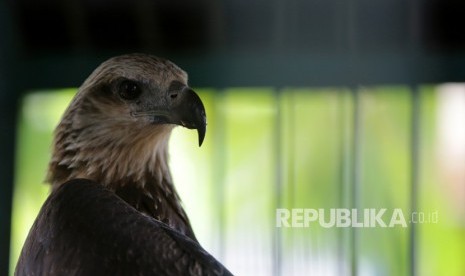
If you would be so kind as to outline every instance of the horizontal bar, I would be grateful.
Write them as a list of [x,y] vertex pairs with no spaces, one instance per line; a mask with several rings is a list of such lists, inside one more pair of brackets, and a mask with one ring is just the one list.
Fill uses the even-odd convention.
[[[465,55],[434,55],[420,54],[413,56],[409,53],[391,54],[382,53],[360,54],[355,59],[346,53],[327,54],[276,52],[245,52],[241,53],[233,52],[225,52],[191,56],[179,56],[167,57],[179,65],[189,73],[191,85],[199,87],[220,87],[268,86],[273,87],[332,86],[381,85],[411,83],[436,83],[460,81],[465,81],[464,75],[460,73],[465,71]],[[19,62],[10,70],[15,70],[15,82],[24,90],[47,88],[78,87],[97,65],[111,55],[94,56],[90,55],[56,55],[29,59]]]

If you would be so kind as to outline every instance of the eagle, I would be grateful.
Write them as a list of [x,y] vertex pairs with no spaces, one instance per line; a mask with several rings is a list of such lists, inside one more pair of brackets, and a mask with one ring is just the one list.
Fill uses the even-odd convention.
[[99,65],[84,82],[66,110],[54,133],[52,154],[46,179],[52,188],[29,233],[16,266],[15,275],[232,275],[223,265],[201,247],[198,242],[174,185],[168,164],[168,143],[171,131],[177,125],[197,130],[200,147],[204,139],[206,131],[206,114],[201,98],[188,86],[188,74],[169,60],[145,54],[129,54],[111,58]]

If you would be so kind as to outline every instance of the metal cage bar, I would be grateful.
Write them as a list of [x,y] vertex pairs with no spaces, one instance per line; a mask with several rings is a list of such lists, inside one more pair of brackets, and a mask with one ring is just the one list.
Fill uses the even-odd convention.
[[[419,176],[420,161],[420,148],[421,110],[421,95],[418,87],[411,87],[411,136],[410,140],[411,172],[410,203],[410,208],[411,212],[417,211],[418,207]],[[409,244],[408,246],[410,267],[409,275],[416,276],[417,275],[417,228],[414,222],[409,227]]]

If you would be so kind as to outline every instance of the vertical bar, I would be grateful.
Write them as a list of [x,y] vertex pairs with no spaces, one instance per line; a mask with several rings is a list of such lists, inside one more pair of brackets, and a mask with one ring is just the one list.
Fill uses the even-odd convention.
[[[410,199],[410,211],[413,212],[417,210],[418,206],[418,194],[419,172],[419,145],[421,100],[418,87],[411,85],[411,139],[410,143],[411,151],[411,176]],[[421,21],[421,17],[423,10],[423,6],[419,0],[411,0],[409,8],[410,22],[410,50],[412,54],[421,52],[419,48],[420,47]],[[411,223],[409,229],[409,243],[408,247],[409,263],[409,275],[416,276],[417,274],[417,224]]]
[[[282,198],[283,190],[283,177],[282,168],[284,157],[282,147],[282,136],[283,131],[282,126],[281,89],[276,89],[275,94],[275,102],[276,116],[274,130],[275,128],[275,138],[274,143],[276,158],[275,162],[276,166],[275,193],[275,210],[278,208],[283,208],[283,202]],[[276,0],[273,1],[274,13],[274,18],[273,22],[274,31],[273,50],[279,53],[280,50],[284,48],[283,42],[286,41],[285,38],[286,33],[285,31],[287,12],[286,6],[283,1]],[[282,274],[282,245],[283,241],[282,234],[282,228],[274,227],[273,248],[272,275],[279,276]]]
[[290,205],[294,207],[295,202],[296,188],[296,169],[295,160],[296,154],[298,150],[296,146],[296,117],[297,119],[296,112],[296,92],[290,92],[290,107],[291,105],[289,120],[289,147],[290,151],[289,162],[289,177],[288,182],[289,190],[288,195],[289,193],[288,201]]
[[[351,159],[350,161],[351,137],[351,118],[349,115],[351,111],[349,106],[350,104],[348,96],[351,96],[350,91],[344,90],[339,91],[339,128],[340,132],[339,143],[339,185],[338,208],[351,208],[351,174],[350,167]],[[338,271],[337,275],[347,275],[348,273],[347,259],[350,255],[347,249],[351,239],[349,229],[345,228],[338,228]]]
[[[14,179],[15,140],[16,133],[17,113],[17,109],[18,105],[17,100],[13,97],[4,96],[0,98],[0,134],[0,165],[0,225],[0,275],[8,275],[10,264],[11,231],[12,213],[12,202]],[[11,87],[7,84],[4,84],[5,80],[0,79],[0,94],[17,94],[8,88],[9,93],[5,93],[7,87]],[[17,260],[11,260],[14,262]]]
[[[275,128],[275,159],[276,168],[275,191],[275,210],[278,208],[283,208],[283,202],[282,198],[283,190],[283,177],[282,168],[284,159],[282,145],[282,135],[283,131],[282,126],[282,111],[281,107],[282,97],[281,99],[282,89],[275,89],[275,102],[276,116],[274,130]],[[274,17],[273,23],[274,31],[273,50],[279,53],[284,47],[286,31],[286,22],[288,11],[283,1],[278,0],[274,0],[272,5],[274,8]],[[282,274],[282,245],[283,241],[282,234],[282,229],[274,226],[273,248],[272,275],[279,276]]]
[[[286,191],[286,207],[291,208],[295,208],[296,179],[295,152],[297,152],[296,145],[296,99],[295,101],[296,91],[287,90],[286,103],[287,120],[286,129],[287,134],[286,143],[286,162],[287,168]],[[287,240],[292,244],[292,250],[286,253],[286,263],[289,267],[285,270],[287,275],[295,275],[302,272],[296,270],[296,263],[295,259],[297,251],[296,245],[299,242],[297,236],[294,231],[286,231]]]
[[[344,197],[347,193],[344,191],[345,183],[346,185],[344,170],[346,166],[345,161],[345,147],[346,149],[345,140],[345,130],[344,111],[343,91],[339,91],[338,94],[339,105],[338,108],[338,124],[339,122],[338,128],[340,132],[339,135],[339,171],[338,169],[339,177],[339,192],[337,201],[338,203],[338,208],[343,208],[345,204],[344,203]],[[342,267],[344,256],[344,233],[343,229],[338,229],[337,234],[337,249],[338,275],[343,275],[344,268]]]
[[[361,162],[361,113],[360,90],[352,88],[353,110],[353,138],[352,136],[353,160],[352,182],[351,201],[351,208],[359,210],[360,204],[360,184]],[[359,236],[358,229],[353,227],[349,229],[351,229],[351,252],[350,256],[351,270],[351,275],[353,276],[358,275],[358,270]],[[359,212],[356,213],[360,216]]]
[[[412,87],[411,90],[411,130],[411,139],[410,143],[411,151],[411,171],[410,204],[411,213],[417,211],[418,205],[418,194],[419,172],[419,163],[420,133],[420,126],[421,99],[418,87]],[[411,223],[409,229],[409,254],[410,268],[409,275],[416,276],[417,274],[417,227],[415,223]]]
[[0,275],[9,275],[10,261],[12,200],[13,191],[14,175],[15,142],[18,104],[19,94],[17,88],[17,83],[15,74],[17,62],[15,58],[20,47],[16,47],[15,42],[16,42],[12,17],[11,6],[13,4],[8,1],[0,1],[0,35],[2,38],[2,43],[0,43],[0,139],[0,237]]
[[[275,125],[274,127],[275,131],[274,135],[275,135],[274,146],[276,155],[275,158],[276,169],[275,190],[275,210],[283,207],[281,195],[282,195],[283,186],[282,179],[282,160],[284,160],[283,156],[282,143],[282,121],[281,98],[281,93],[278,89],[275,94],[275,106],[276,112]],[[273,251],[272,270],[272,275],[277,276],[281,276],[282,266],[282,235],[281,228],[274,227]]]
[[[352,83],[351,91],[353,103],[353,120],[352,151],[353,149],[352,162],[353,162],[351,179],[352,185],[352,190],[350,196],[350,202],[351,208],[356,208],[358,207],[360,183],[360,105],[359,92],[356,86],[358,83],[358,56],[359,52],[358,45],[357,25],[358,9],[358,0],[347,0],[347,42],[349,53],[350,82]],[[358,275],[358,230],[352,227],[350,230],[350,236],[349,240],[350,246],[350,275],[354,276]]]
[[217,124],[215,139],[214,164],[212,164],[212,168],[214,168],[213,181],[215,189],[214,194],[213,192],[214,198],[213,200],[216,212],[215,216],[218,222],[217,227],[216,239],[215,243],[218,249],[218,259],[224,260],[225,256],[225,236],[226,227],[225,214],[226,216],[225,207],[225,183],[226,157],[227,151],[225,146],[226,130],[227,126],[224,113],[225,97],[225,91],[218,89],[215,98],[215,112]]

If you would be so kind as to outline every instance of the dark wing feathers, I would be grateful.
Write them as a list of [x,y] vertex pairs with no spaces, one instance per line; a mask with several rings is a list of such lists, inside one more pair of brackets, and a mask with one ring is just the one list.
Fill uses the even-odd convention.
[[187,216],[180,204],[180,200],[171,183],[163,183],[163,186],[171,186],[173,189],[168,193],[164,192],[159,185],[146,185],[142,187],[136,183],[126,183],[115,189],[116,194],[131,206],[132,206],[139,211],[167,224],[171,227],[187,236],[193,240],[197,241]]
[[163,223],[139,212],[110,191],[89,180],[77,179],[64,184],[50,195],[41,210],[31,230],[23,248],[16,270],[15,275],[230,275],[232,274],[210,255],[196,242],[169,227]]

